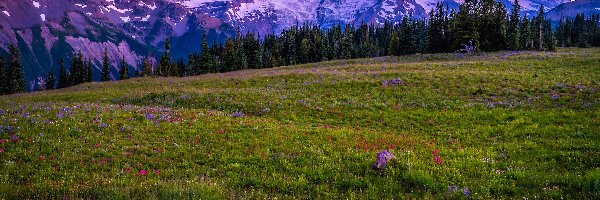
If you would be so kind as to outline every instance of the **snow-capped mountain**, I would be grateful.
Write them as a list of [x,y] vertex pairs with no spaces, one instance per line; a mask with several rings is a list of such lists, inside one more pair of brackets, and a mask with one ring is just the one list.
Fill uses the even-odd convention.
[[[165,38],[172,38],[174,57],[184,57],[184,53],[200,50],[200,35],[208,34],[209,42],[221,41],[235,33],[237,26],[242,32],[277,33],[283,29],[299,23],[313,23],[325,28],[338,23],[381,23],[386,20],[399,21],[403,16],[427,17],[427,13],[440,1],[455,9],[464,0],[236,0],[2,0],[0,6],[0,52],[5,51],[8,43],[17,43],[24,57],[26,79],[31,80],[37,76],[47,73],[49,69],[58,71],[57,58],[61,57],[70,58],[70,52],[79,50],[99,64],[101,60],[103,50],[107,49],[114,66],[123,56],[130,65],[137,66],[141,59],[149,54],[158,55],[156,49],[160,49]],[[568,0],[521,0],[520,3],[525,11],[536,12],[541,3],[550,8]],[[511,4],[508,0],[503,0],[508,8]]]

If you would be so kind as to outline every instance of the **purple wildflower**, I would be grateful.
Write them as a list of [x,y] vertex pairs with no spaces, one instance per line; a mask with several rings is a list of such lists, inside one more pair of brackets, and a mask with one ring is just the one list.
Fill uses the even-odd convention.
[[153,121],[154,117],[154,115],[152,114],[146,113],[145,116],[146,119],[150,121]]
[[232,113],[230,116],[235,118],[236,117],[243,117],[246,115],[244,113],[240,112],[234,112],[236,113]]
[[6,114],[6,111],[2,109],[0,109],[0,115],[2,115]]
[[383,85],[385,86],[389,86],[404,85],[404,84],[403,80],[399,78],[394,78],[396,79],[387,80],[383,81]]
[[16,134],[12,134],[9,139],[11,142],[16,142],[20,141],[20,139]]
[[446,192],[450,193],[453,193],[458,192],[458,186],[454,185],[450,186],[448,186],[448,191]]
[[303,104],[307,103],[306,102],[304,99],[300,99],[299,102]]
[[100,128],[107,128],[108,126],[108,124],[104,123],[101,124],[97,126]]
[[469,189],[465,187],[464,189],[463,187],[463,192],[466,196],[470,196],[471,193]]
[[372,166],[373,169],[383,169],[391,159],[395,158],[395,157],[391,152],[387,150],[384,150],[377,154],[377,159],[375,163]]

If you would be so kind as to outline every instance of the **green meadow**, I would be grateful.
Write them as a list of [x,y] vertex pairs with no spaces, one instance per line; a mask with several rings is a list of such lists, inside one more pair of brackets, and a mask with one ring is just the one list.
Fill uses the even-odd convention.
[[[137,78],[124,81],[84,84],[64,89],[0,97],[0,199],[276,199],[534,199],[600,199],[600,48],[584,49],[560,49],[556,52],[502,52],[471,55],[455,54],[433,54],[334,61],[256,70],[249,70],[181,78]],[[387,149],[396,156],[383,170],[372,169],[377,153]],[[435,162],[433,153],[436,149],[441,162]]]

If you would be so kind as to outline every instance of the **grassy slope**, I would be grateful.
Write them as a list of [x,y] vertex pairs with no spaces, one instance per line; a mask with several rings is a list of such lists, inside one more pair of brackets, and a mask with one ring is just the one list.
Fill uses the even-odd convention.
[[[0,97],[0,139],[8,139],[12,131],[21,141],[0,143],[0,198],[35,197],[150,198],[197,197],[213,198],[262,197],[337,198],[404,198],[408,196],[434,198],[465,198],[461,188],[468,188],[474,198],[512,198],[533,197],[598,198],[600,191],[600,66],[600,49],[562,49],[557,53],[506,52],[466,57],[450,54],[379,58],[328,62],[270,69],[244,71],[184,78],[145,78],[109,83],[90,83],[62,90]],[[398,158],[380,173],[371,169],[376,153],[389,148]],[[384,86],[381,82],[400,77],[405,84],[397,86]],[[444,165],[434,164],[432,152],[438,149]],[[459,192],[447,192],[448,186],[459,187]],[[146,176],[135,175],[142,169],[150,171]],[[234,112],[245,113],[245,117],[231,117]]]

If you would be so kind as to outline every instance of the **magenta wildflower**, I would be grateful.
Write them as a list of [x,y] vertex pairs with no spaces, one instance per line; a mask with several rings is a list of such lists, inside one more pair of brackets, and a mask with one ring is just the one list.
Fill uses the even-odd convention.
[[443,165],[444,161],[438,156],[436,156],[438,155],[434,156],[434,162],[439,165]]
[[141,176],[146,176],[147,175],[147,171],[145,170],[140,170],[138,174],[136,175]]
[[0,153],[4,153],[5,152],[4,148],[0,148]]

